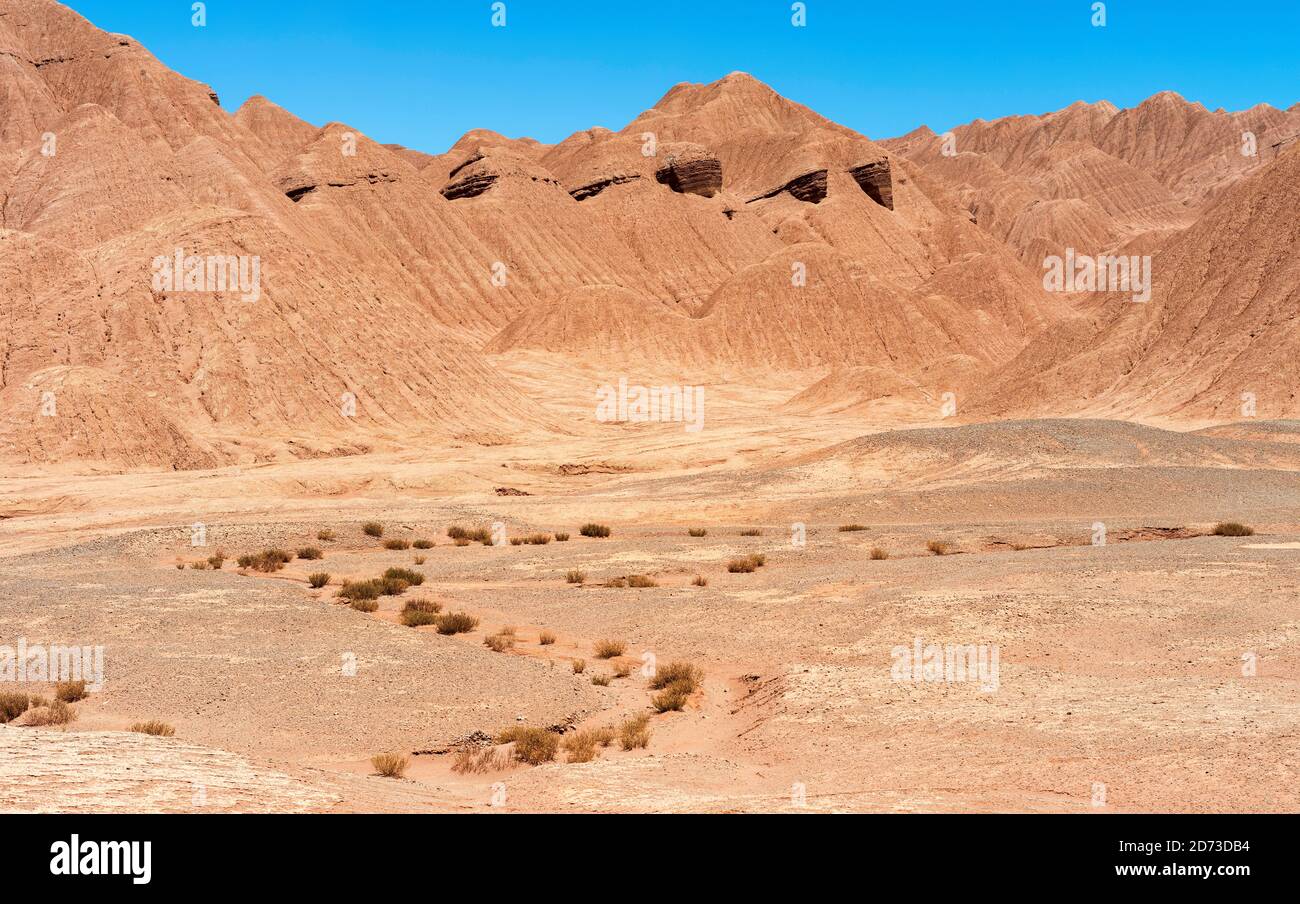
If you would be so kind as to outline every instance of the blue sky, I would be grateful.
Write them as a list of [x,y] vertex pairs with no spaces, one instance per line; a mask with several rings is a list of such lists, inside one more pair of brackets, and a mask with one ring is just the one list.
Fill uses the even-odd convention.
[[229,110],[258,92],[314,124],[341,120],[378,140],[439,153],[472,127],[553,142],[593,125],[619,129],[678,82],[710,82],[736,70],[748,71],[792,99],[876,139],[902,134],[925,122],[938,132],[971,119],[1051,111],[1083,98],[1131,106],[1166,88],[1212,108],[1242,109],[1263,101],[1285,109],[1300,100],[1300,0],[1108,0],[1106,28],[1092,27],[1092,0],[929,0],[884,4],[860,0],[807,0],[807,27],[793,28],[789,0],[506,0],[507,27],[492,28],[492,0],[208,0],[206,28],[191,25],[191,0],[65,0],[99,27],[135,36],[169,67],[213,86]]

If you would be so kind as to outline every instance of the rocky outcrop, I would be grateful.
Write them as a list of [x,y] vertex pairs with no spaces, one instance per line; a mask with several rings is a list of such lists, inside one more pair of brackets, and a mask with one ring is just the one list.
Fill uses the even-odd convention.
[[776,189],[752,199],[746,203],[751,203],[772,198],[784,193],[788,193],[799,200],[808,203],[818,204],[827,197],[828,189],[828,170],[822,169],[799,176]]
[[723,179],[722,163],[717,157],[701,149],[692,148],[683,152],[670,154],[665,165],[656,172],[656,180],[678,193],[699,195],[710,199],[722,191]]
[[452,201],[474,198],[484,194],[503,180],[511,180],[517,184],[530,182],[558,186],[558,181],[550,172],[519,155],[506,151],[493,153],[476,153],[452,170],[449,175],[450,181],[441,190],[442,196]]
[[617,174],[593,182],[570,191],[571,196],[581,202],[597,196],[610,186],[624,184],[641,179],[641,174]]
[[885,208],[893,210],[892,176],[891,165],[889,159],[883,159],[849,169],[849,173],[868,196]]

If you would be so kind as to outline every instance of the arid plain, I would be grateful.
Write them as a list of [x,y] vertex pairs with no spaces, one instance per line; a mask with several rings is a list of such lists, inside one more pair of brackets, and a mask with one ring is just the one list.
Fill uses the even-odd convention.
[[[1126,111],[1102,102],[873,143],[738,72],[710,85],[681,84],[620,132],[592,128],[554,146],[476,130],[438,157],[374,142],[341,123],[315,128],[260,97],[227,115],[207,88],[168,70],[130,37],[104,33],[52,0],[0,0],[0,321],[0,642],[103,647],[104,683],[59,709],[54,682],[0,687],[0,694],[36,695],[0,726],[0,809],[9,811],[318,812],[949,812],[1296,811],[1300,800],[1300,367],[1300,217],[1300,108],[1215,112],[1166,92]],[[1051,291],[1044,262],[1077,253],[1150,262],[1147,285]],[[256,285],[191,285],[161,273],[173,255],[257,260]],[[979,651],[980,674],[900,674],[900,658],[927,649]],[[684,403],[652,422],[616,402],[621,386],[670,387]],[[460,612],[469,630],[439,633]],[[405,763],[385,778],[381,753]]]

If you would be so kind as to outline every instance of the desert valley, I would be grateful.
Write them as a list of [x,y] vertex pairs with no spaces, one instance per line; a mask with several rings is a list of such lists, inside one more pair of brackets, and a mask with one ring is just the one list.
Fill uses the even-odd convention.
[[[1300,107],[1215,111],[1166,91],[1126,110],[1101,100],[1044,113],[870,140],[737,71],[711,84],[679,84],[619,131],[593,127],[552,145],[473,130],[440,156],[377,142],[342,122],[315,127],[261,96],[228,114],[211,88],[169,70],[132,37],[104,32],[54,0],[0,0],[0,810],[12,812],[1244,812],[1300,810]],[[73,650],[86,673],[59,684],[51,645]]]

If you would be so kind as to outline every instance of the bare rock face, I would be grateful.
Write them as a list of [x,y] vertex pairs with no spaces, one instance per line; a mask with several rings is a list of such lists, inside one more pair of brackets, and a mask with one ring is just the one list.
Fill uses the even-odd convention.
[[890,210],[894,210],[892,187],[892,179],[891,164],[887,158],[852,168],[848,171],[865,193],[877,203]]
[[828,196],[828,170],[822,169],[804,174],[769,192],[752,199],[747,203],[753,203],[775,197],[783,193],[788,193],[799,200],[808,203],[818,204]]
[[716,157],[702,148],[692,146],[670,153],[666,164],[656,172],[656,180],[678,193],[699,195],[708,198],[714,197],[722,190],[723,182],[722,162]]

